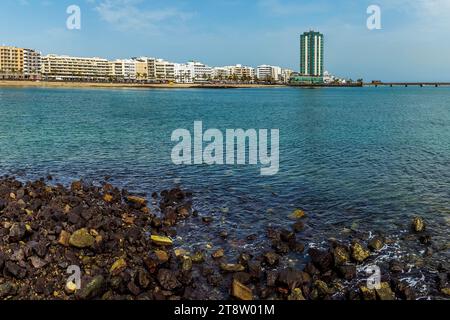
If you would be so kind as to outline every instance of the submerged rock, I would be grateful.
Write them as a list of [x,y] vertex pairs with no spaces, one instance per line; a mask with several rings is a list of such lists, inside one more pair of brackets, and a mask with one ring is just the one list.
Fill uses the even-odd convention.
[[405,267],[405,266],[402,262],[395,260],[391,260],[389,264],[389,270],[393,273],[402,273],[404,271]]
[[183,256],[182,261],[182,271],[187,272],[191,271],[193,266],[193,263],[192,259],[188,256]]
[[425,229],[425,223],[423,219],[424,218],[418,217],[414,217],[412,221],[412,230],[417,233],[423,232]]
[[245,269],[245,267],[243,265],[239,264],[230,264],[222,263],[220,264],[220,268],[222,271],[229,272],[237,272],[244,271]]
[[306,215],[304,211],[300,209],[297,209],[293,211],[289,216],[289,218],[294,220],[304,218]]
[[211,256],[213,256],[211,257],[215,259],[219,259],[223,257],[224,257],[224,251],[223,249],[219,249],[217,250],[214,252],[213,252]]
[[264,254],[264,260],[267,264],[267,265],[272,267],[277,266],[280,260],[280,256],[277,254],[273,252],[268,252]]
[[298,233],[304,230],[305,226],[303,221],[298,221],[296,222],[292,225],[293,232]]
[[201,263],[205,261],[205,256],[203,252],[199,251],[195,252],[192,256],[191,254],[191,258],[193,262],[194,263]]
[[382,238],[378,236],[375,237],[369,241],[368,246],[372,251],[378,251],[382,249],[384,245],[384,242]]

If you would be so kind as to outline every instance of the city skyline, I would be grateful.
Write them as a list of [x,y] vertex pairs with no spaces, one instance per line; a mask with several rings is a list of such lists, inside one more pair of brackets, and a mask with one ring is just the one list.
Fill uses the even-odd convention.
[[[390,81],[414,80],[423,81],[448,81],[450,44],[442,41],[448,28],[447,18],[450,12],[450,0],[418,0],[409,2],[404,0],[378,1],[382,11],[382,30],[370,30],[366,28],[367,8],[372,1],[362,1],[357,4],[346,0],[336,4],[330,1],[260,0],[250,4],[234,0],[224,0],[211,3],[200,0],[194,8],[186,2],[172,0],[147,2],[136,0],[87,0],[76,3],[82,9],[82,21],[81,30],[67,30],[65,25],[68,15],[65,11],[72,1],[29,0],[15,1],[7,0],[2,2],[0,15],[15,16],[14,22],[5,16],[0,19],[0,28],[9,31],[0,37],[0,44],[34,48],[43,52],[87,57],[98,56],[113,60],[117,58],[140,56],[162,57],[171,61],[201,61],[208,65],[232,65],[239,64],[255,66],[263,64],[278,65],[298,71],[298,35],[311,28],[325,34],[327,42],[327,54],[324,69],[340,76],[355,79],[361,77],[368,81],[375,79]],[[30,28],[37,32],[29,32]]]
[[197,61],[182,63],[171,62],[161,58],[149,57],[134,57],[122,59],[109,60],[101,57],[80,57],[51,54],[43,55],[38,51],[32,49],[9,46],[0,46],[0,80],[32,80],[108,82],[157,83],[180,83],[185,84],[221,82],[246,83],[264,82],[269,83],[288,83],[294,71],[277,66],[263,65],[255,67],[245,66],[238,64],[231,66],[209,66]]

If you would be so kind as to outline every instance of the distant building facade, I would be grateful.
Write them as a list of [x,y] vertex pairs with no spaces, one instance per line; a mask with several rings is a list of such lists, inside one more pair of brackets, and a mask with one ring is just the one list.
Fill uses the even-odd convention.
[[41,70],[42,60],[41,53],[35,50],[31,49],[23,49],[24,58],[23,61],[23,70],[24,78],[26,79],[35,80],[39,80],[41,77]]
[[40,79],[58,81],[127,82],[157,83],[166,82],[189,83],[206,83],[215,81],[251,83],[257,81],[266,81],[274,83],[287,83],[292,74],[292,70],[286,69],[276,66],[262,65],[255,68],[240,64],[218,67],[212,67],[197,61],[192,61],[185,63],[173,63],[163,59],[148,57],[133,57],[129,59],[118,59],[111,61],[102,58],[78,57],[63,55],[50,54],[43,56],[36,50],[6,46],[0,46],[0,79],[38,80]]
[[213,68],[200,62],[191,61],[184,64],[175,64],[175,78],[176,82],[181,83],[202,83],[211,81],[213,77]]
[[214,80],[221,81],[229,80],[231,76],[231,71],[229,68],[225,67],[214,67],[212,76]]
[[233,66],[229,66],[217,67],[213,68],[213,80],[228,80],[236,82],[249,82],[253,81],[256,73],[255,68],[249,66],[245,66],[241,64],[237,64]]
[[256,71],[256,75],[258,79],[258,80],[263,81],[280,82],[282,75],[282,68],[277,66],[265,65],[261,65],[257,67]]
[[28,79],[35,80],[40,79],[41,69],[41,53],[31,49],[13,47],[11,46],[0,46],[0,79]]
[[241,81],[250,81],[254,79],[255,75],[255,71],[254,67],[244,66],[240,64],[236,64],[238,65],[225,67],[229,70],[230,76],[234,79]]
[[178,83],[184,83],[188,84],[194,82],[194,71],[192,67],[188,64],[175,63],[174,68],[175,77],[175,81]]
[[151,70],[154,72],[150,72],[150,75],[149,80],[154,81],[154,80],[159,81],[167,82],[175,81],[175,64],[171,62],[169,62],[163,59],[153,59],[149,60],[150,64],[152,65],[148,67],[150,71]]
[[70,81],[88,81],[101,82],[108,81],[110,68],[108,60],[100,58],[89,58],[54,55],[48,55],[43,57],[42,58],[42,77],[47,80]]
[[286,84],[287,83],[289,82],[294,72],[293,70],[289,69],[282,69],[281,74],[281,81]]
[[147,82],[148,80],[149,72],[148,68],[148,64],[144,59],[144,61],[134,58],[136,73],[136,80],[140,82]]
[[137,78],[137,61],[130,59],[119,59],[108,62],[108,76],[110,80],[119,81],[135,81]]

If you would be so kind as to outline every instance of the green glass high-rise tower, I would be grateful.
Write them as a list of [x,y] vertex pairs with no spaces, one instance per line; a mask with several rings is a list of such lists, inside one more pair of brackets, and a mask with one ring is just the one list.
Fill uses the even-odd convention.
[[300,37],[300,75],[294,78],[293,81],[299,83],[309,83],[314,84],[323,82],[324,66],[324,36],[320,32],[311,31],[303,33]]
[[300,38],[301,55],[300,56],[300,74],[307,76],[323,76],[324,69],[323,71],[324,43],[323,34],[314,31],[310,31],[302,34]]

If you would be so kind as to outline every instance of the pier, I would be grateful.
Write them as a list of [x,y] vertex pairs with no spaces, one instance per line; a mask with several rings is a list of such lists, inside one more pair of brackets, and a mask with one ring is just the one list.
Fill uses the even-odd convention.
[[373,82],[371,83],[365,83],[364,86],[369,86],[376,87],[380,86],[397,87],[401,86],[402,87],[408,87],[412,86],[423,87],[433,87],[450,86],[450,82]]

